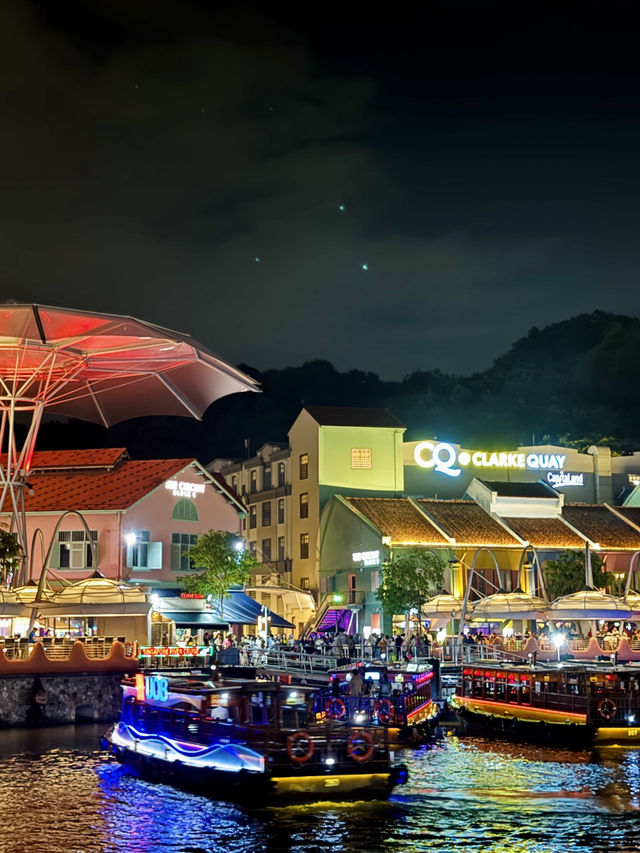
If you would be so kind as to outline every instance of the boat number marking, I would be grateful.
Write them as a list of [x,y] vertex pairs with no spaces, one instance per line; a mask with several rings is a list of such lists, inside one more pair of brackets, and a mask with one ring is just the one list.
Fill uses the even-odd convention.
[[626,734],[630,737],[636,737],[638,734],[639,730],[637,729],[628,729]]
[[145,694],[147,699],[164,702],[168,701],[169,696],[168,695],[168,679],[157,676],[150,676],[145,678]]
[[335,787],[340,785],[340,779],[338,778],[327,778],[323,781],[325,781],[325,787]]

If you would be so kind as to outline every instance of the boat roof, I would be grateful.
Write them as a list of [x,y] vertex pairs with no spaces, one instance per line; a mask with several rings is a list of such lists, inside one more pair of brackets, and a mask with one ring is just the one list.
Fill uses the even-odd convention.
[[502,661],[479,661],[463,665],[465,671],[478,669],[496,671],[528,673],[534,675],[556,672],[584,672],[617,674],[630,672],[640,674],[640,663],[636,662],[625,663],[621,662],[615,664],[610,661],[571,661],[549,662],[537,662],[533,664],[526,662]]

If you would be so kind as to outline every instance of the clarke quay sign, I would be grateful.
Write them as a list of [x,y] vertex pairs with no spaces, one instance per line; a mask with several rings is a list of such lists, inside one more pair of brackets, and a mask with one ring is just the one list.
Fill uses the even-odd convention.
[[[481,468],[488,469],[495,468],[529,470],[562,471],[566,458],[566,454],[533,453],[524,453],[519,451],[497,452],[457,450],[455,446],[446,442],[421,441],[414,448],[414,459],[417,465],[426,469],[433,469],[437,472],[453,478],[460,476],[464,468]],[[578,483],[562,483],[562,485],[578,485]]]

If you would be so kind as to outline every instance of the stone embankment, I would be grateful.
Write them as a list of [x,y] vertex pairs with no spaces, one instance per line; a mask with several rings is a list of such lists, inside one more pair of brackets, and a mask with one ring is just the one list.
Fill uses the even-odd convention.
[[53,660],[48,658],[41,643],[36,642],[29,656],[21,660],[9,660],[0,648],[0,727],[14,727],[34,725],[48,725],[92,721],[111,721],[118,718],[121,702],[120,682],[124,675],[134,673],[138,668],[138,659],[125,655],[125,650],[121,643],[114,643],[108,655],[102,658],[88,658],[81,643],[75,643],[67,658]]

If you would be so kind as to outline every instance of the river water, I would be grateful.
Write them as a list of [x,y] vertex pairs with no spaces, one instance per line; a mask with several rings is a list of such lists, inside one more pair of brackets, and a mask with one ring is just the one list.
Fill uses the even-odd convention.
[[450,853],[457,851],[492,853],[615,853],[640,852],[640,750],[603,750],[596,752],[573,752],[449,737],[437,746],[401,753],[410,769],[410,781],[387,802],[312,805],[247,809],[130,778],[98,746],[104,727],[86,727],[0,732],[0,853],[223,853],[257,853],[261,851],[372,853],[391,850],[400,853]]

